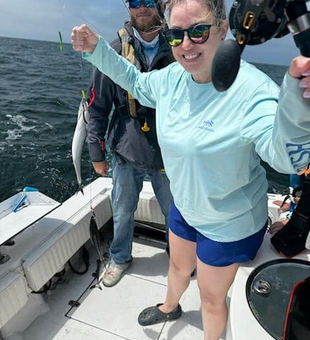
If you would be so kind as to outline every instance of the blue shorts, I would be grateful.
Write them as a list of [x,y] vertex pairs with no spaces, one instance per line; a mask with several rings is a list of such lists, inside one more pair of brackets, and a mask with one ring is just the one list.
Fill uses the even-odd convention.
[[170,215],[170,220],[169,227],[173,233],[182,238],[196,243],[197,247],[196,249],[197,257],[204,263],[212,266],[219,267],[228,266],[235,263],[241,263],[253,260],[263,241],[264,236],[266,232],[268,223],[258,232],[242,240],[231,242],[219,242],[211,240],[200,233],[186,222],[179,211],[173,203]]

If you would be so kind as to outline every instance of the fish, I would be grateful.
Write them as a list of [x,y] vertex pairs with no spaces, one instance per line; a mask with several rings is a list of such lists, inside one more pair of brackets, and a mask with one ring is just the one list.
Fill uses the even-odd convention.
[[108,257],[108,253],[104,251],[103,240],[103,239],[98,229],[95,216],[93,215],[92,214],[90,221],[89,229],[90,237],[91,242],[96,251],[98,255],[97,266],[95,276],[97,280],[97,284],[91,287],[92,288],[99,287],[97,288],[101,289],[100,284],[100,276],[102,264],[104,264]]
[[83,147],[86,139],[87,131],[87,126],[89,119],[89,112],[87,100],[83,97],[81,101],[79,106],[77,122],[74,133],[72,141],[72,159],[76,175],[78,186],[77,193],[81,191],[84,195],[83,189],[83,185],[81,171],[81,162]]

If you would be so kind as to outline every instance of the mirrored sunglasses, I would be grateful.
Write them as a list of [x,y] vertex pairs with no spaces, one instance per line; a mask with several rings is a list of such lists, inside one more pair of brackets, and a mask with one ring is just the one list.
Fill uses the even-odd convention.
[[129,7],[135,9],[137,9],[141,7],[142,3],[144,3],[145,7],[149,8],[153,8],[156,7],[156,0],[129,0]]
[[184,37],[184,32],[187,32],[187,34],[189,38],[192,42],[197,44],[201,44],[207,41],[209,37],[211,25],[203,24],[196,24],[198,25],[185,29],[168,29],[163,31],[163,33],[167,41],[170,46],[175,47],[183,43]]

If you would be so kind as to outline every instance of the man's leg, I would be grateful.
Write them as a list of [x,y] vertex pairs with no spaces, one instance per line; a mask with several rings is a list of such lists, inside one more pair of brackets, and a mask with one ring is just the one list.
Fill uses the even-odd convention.
[[120,163],[117,157],[114,156],[113,161],[113,179],[112,202],[114,233],[110,251],[111,259],[109,266],[104,275],[102,280],[104,285],[109,286],[113,286],[120,280],[122,273],[128,266],[132,259],[132,243],[134,227],[134,213],[136,209],[139,198],[139,194],[142,188],[144,175],[144,171],[140,171],[134,168],[129,163]]
[[170,184],[169,180],[165,174],[158,170],[155,170],[149,173],[148,173],[150,177],[153,189],[162,212],[165,218],[166,230],[167,251],[169,252],[169,242],[168,238],[169,232],[169,218],[173,199],[172,195],[170,191]]

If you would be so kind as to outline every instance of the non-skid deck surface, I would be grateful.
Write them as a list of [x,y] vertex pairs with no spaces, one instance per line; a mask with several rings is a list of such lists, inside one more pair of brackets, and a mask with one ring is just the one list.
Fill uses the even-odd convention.
[[[165,297],[166,290],[168,263],[168,257],[163,248],[148,242],[134,242],[133,249],[134,260],[122,279],[116,286],[109,288],[102,286],[102,290],[98,289],[89,289],[93,282],[93,278],[91,274],[94,270],[94,265],[89,272],[82,276],[70,274],[63,283],[59,284],[57,288],[46,295],[46,299],[51,308],[50,312],[39,317],[24,333],[24,340],[94,340],[118,340],[122,339],[135,340],[168,340],[173,339],[182,340],[195,339],[199,340],[203,339],[199,296],[195,277],[191,281],[190,286],[182,298],[181,303],[184,312],[179,320],[142,328],[137,321],[137,317],[142,310],[147,307],[163,301]],[[80,305],[72,308],[67,304],[71,300],[78,301]]]

